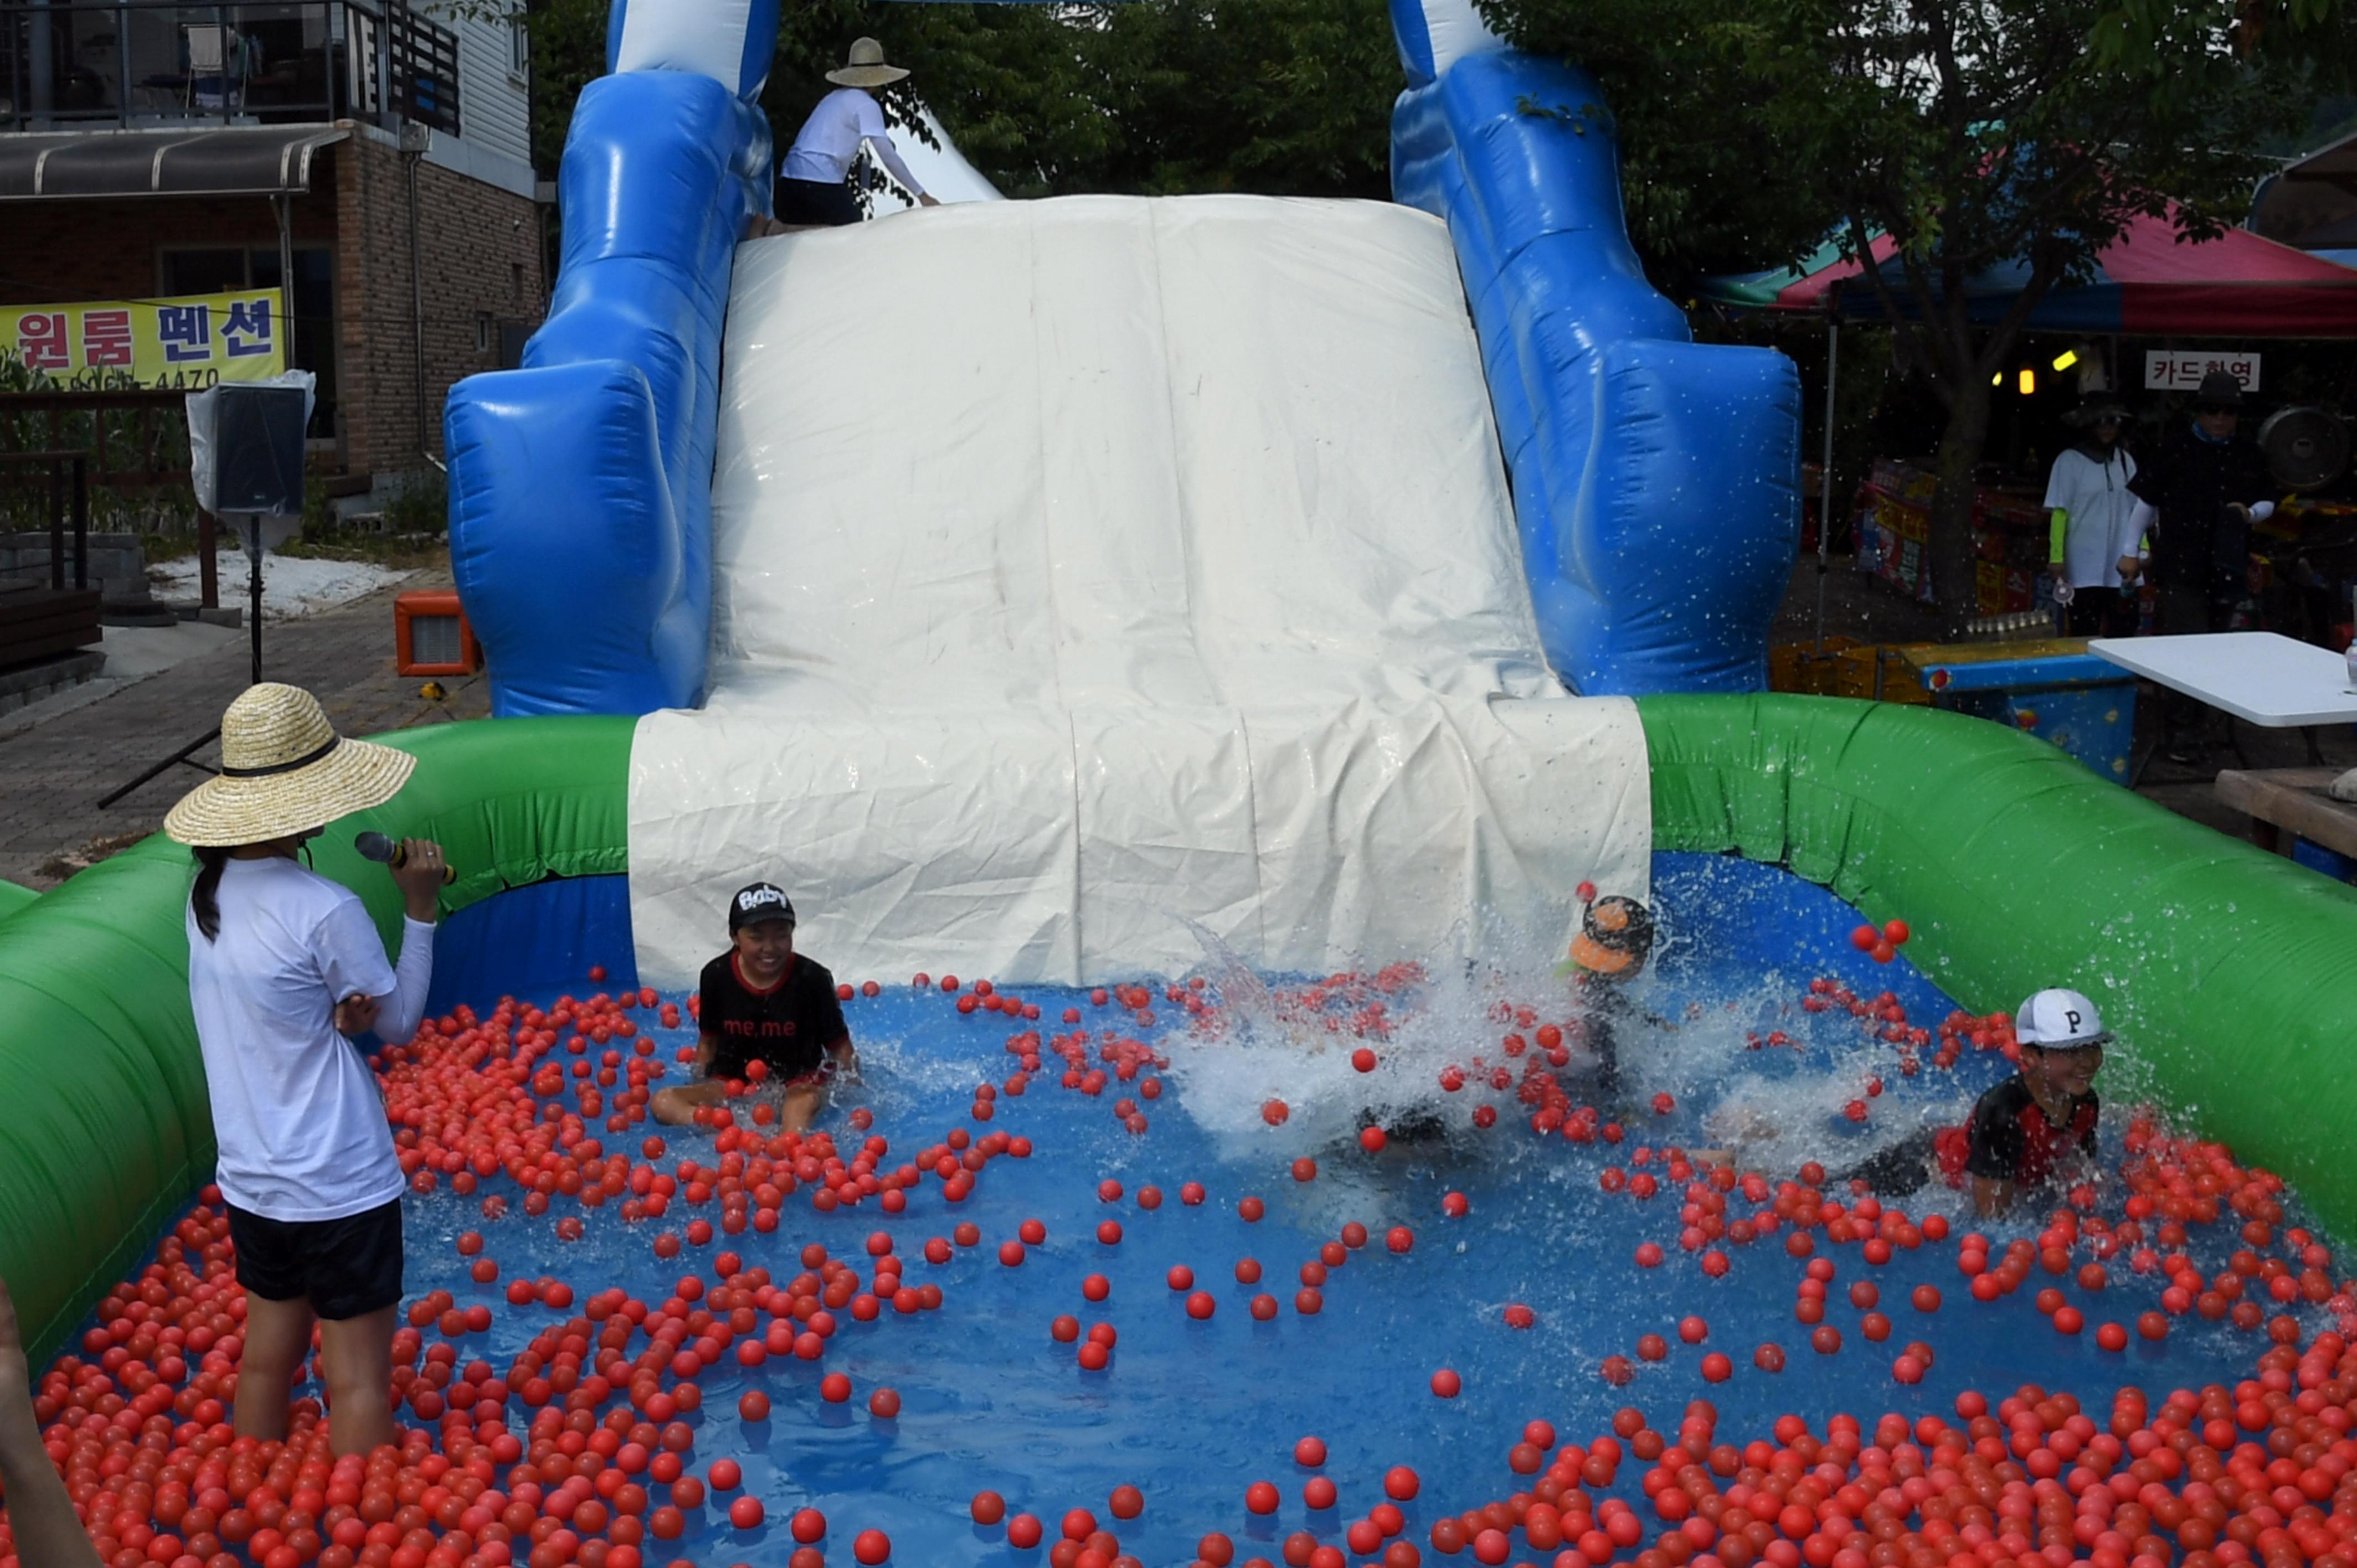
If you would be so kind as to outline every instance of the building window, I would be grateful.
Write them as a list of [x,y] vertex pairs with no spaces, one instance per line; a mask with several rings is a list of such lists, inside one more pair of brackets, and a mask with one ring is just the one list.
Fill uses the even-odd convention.
[[520,9],[509,17],[511,49],[510,75],[521,81],[528,78],[530,62],[529,34],[527,14]]
[[511,296],[520,302],[523,297],[524,277],[524,264],[521,262],[511,262]]
[[475,346],[477,353],[489,352],[492,345],[492,317],[487,313],[478,313],[475,319]]
[[[167,296],[213,294],[252,287],[248,251],[242,248],[194,248],[166,251],[163,259],[162,292]],[[271,259],[274,277],[276,255],[274,250]]]

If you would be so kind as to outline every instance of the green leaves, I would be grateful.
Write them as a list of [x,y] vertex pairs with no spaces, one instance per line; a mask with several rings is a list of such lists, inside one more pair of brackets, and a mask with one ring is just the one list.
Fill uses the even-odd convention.
[[[972,164],[1012,197],[1096,191],[1155,194],[1234,190],[1279,195],[1387,197],[1389,112],[1402,81],[1383,0],[1131,0],[1127,4],[1054,5],[872,5],[861,23],[914,73],[908,86],[947,126]],[[802,90],[789,83],[767,98],[775,123],[786,136],[807,107]]]

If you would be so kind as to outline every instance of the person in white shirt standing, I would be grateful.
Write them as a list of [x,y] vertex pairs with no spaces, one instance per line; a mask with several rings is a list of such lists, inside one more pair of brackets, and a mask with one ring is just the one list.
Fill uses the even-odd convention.
[[906,79],[909,70],[888,64],[880,43],[864,37],[851,45],[845,67],[826,73],[838,89],[823,98],[802,126],[783,161],[778,188],[778,221],[784,226],[844,226],[861,221],[861,211],[847,177],[863,149],[869,149],[896,180],[924,206],[941,205],[921,186],[895,149],[873,90]]
[[339,736],[309,693],[264,682],[237,697],[221,721],[221,773],[185,796],[166,817],[166,833],[192,848],[199,866],[187,913],[190,996],[219,1148],[217,1172],[248,1307],[232,1420],[238,1434],[282,1441],[288,1431],[288,1401],[317,1323],[332,1447],[338,1455],[362,1454],[396,1440],[389,1394],[392,1343],[403,1285],[402,1172],[378,1084],[352,1037],[374,1031],[386,1041],[407,1041],[423,1019],[445,861],[437,844],[407,840],[392,871],[407,913],[397,971],[359,897],[297,862],[299,848],[335,819],[392,800],[414,767],[409,754]]
[[2133,456],[2117,446],[2126,410],[2117,400],[2100,395],[2082,403],[2068,418],[2078,432],[2077,439],[2052,462],[2044,504],[2051,512],[2050,570],[2056,579],[2058,601],[2067,606],[2069,633],[2073,636],[2126,636],[2136,629],[2133,592],[2142,569],[2136,497],[2128,488],[2137,470]]

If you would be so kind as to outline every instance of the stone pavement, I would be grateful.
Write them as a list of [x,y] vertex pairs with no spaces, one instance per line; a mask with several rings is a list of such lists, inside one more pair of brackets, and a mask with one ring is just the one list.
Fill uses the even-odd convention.
[[[105,811],[96,800],[217,724],[224,706],[248,685],[251,652],[243,633],[232,641],[103,698],[0,741],[0,878],[40,889],[158,829],[166,810],[201,776],[190,768],[173,768]],[[430,703],[418,694],[425,681],[393,673],[393,600],[397,591],[450,586],[447,566],[420,571],[398,585],[313,617],[264,623],[264,677],[305,686],[317,695],[340,733],[362,735],[488,714],[488,688],[481,675],[440,678],[447,697]],[[195,754],[202,761],[218,763],[217,744]]]

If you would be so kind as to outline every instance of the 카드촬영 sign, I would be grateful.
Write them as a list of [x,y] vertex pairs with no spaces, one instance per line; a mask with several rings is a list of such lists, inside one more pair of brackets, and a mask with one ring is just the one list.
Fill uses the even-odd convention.
[[150,389],[199,391],[224,381],[253,381],[276,376],[286,369],[286,329],[277,290],[259,290],[160,299],[0,306],[0,351],[63,387],[80,389],[122,384],[125,376]]
[[2147,352],[2144,385],[2148,389],[2189,392],[2198,391],[2203,377],[2221,369],[2235,374],[2245,393],[2256,392],[2260,387],[2261,356],[2255,352],[2155,349]]

